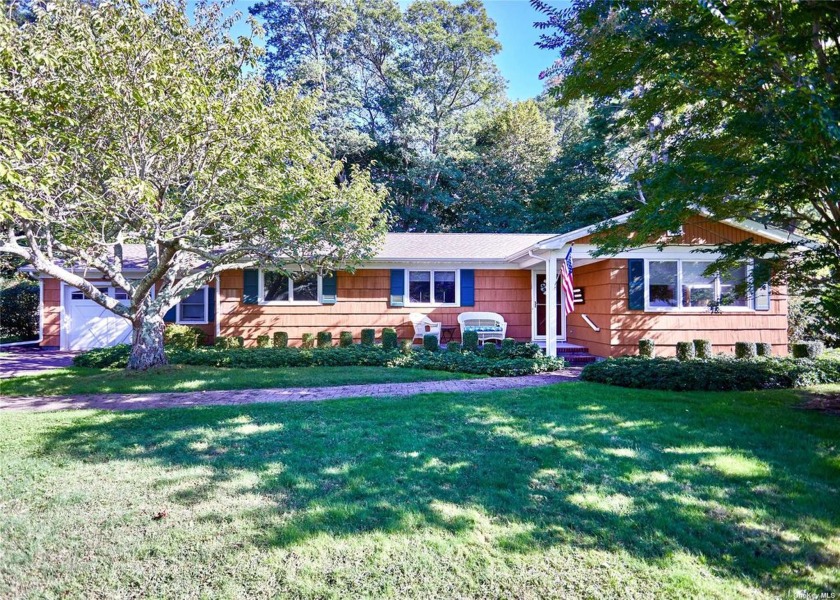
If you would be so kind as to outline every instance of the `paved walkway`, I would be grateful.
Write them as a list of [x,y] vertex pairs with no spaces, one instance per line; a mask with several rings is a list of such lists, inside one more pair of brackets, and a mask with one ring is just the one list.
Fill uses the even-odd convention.
[[76,353],[72,352],[52,351],[27,348],[7,348],[0,350],[0,378],[5,378],[26,375],[33,375],[43,373],[52,370],[71,366],[73,357]]
[[402,396],[431,393],[468,393],[536,387],[577,380],[580,373],[580,368],[568,368],[558,372],[518,377],[494,377],[481,379],[357,385],[307,388],[290,388],[169,393],[129,394],[108,394],[44,397],[0,397],[0,410],[46,411],[51,410],[77,409],[136,410],[140,409],[283,402],[309,402],[342,398]]

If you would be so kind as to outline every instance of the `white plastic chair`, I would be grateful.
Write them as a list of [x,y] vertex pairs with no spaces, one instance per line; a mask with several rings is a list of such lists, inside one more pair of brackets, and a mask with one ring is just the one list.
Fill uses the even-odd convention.
[[433,321],[426,315],[419,313],[410,313],[409,318],[414,327],[414,336],[411,343],[413,343],[415,339],[420,338],[422,343],[423,336],[430,334],[435,335],[439,344],[442,330],[442,323]]

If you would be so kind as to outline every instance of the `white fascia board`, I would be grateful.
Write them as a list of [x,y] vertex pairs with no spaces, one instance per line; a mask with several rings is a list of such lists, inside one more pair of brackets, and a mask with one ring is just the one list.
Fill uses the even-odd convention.
[[439,259],[414,258],[408,259],[376,261],[369,261],[356,267],[356,270],[375,269],[411,269],[416,268],[420,269],[427,266],[433,266],[437,268],[468,269],[508,270],[518,268],[514,265],[500,260],[473,260],[467,259],[457,260],[449,259],[445,260]]

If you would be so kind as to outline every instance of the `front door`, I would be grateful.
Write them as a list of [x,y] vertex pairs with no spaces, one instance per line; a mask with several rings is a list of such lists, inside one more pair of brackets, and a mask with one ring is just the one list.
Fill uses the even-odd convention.
[[[546,274],[542,273],[533,273],[533,294],[532,333],[535,340],[546,339],[547,304],[546,283]],[[565,321],[562,308],[562,304],[560,296],[561,288],[558,288],[557,306],[555,308],[557,312],[556,324],[558,340],[565,340]]]

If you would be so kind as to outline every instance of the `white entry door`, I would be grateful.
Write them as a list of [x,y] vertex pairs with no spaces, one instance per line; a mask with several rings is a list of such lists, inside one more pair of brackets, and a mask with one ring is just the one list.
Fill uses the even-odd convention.
[[[64,329],[65,333],[64,344],[66,350],[85,350],[93,348],[113,346],[122,343],[130,343],[132,330],[130,321],[86,298],[79,290],[66,286],[64,299],[65,317]],[[121,300],[128,301],[123,291],[107,286],[96,286],[104,293]]]

